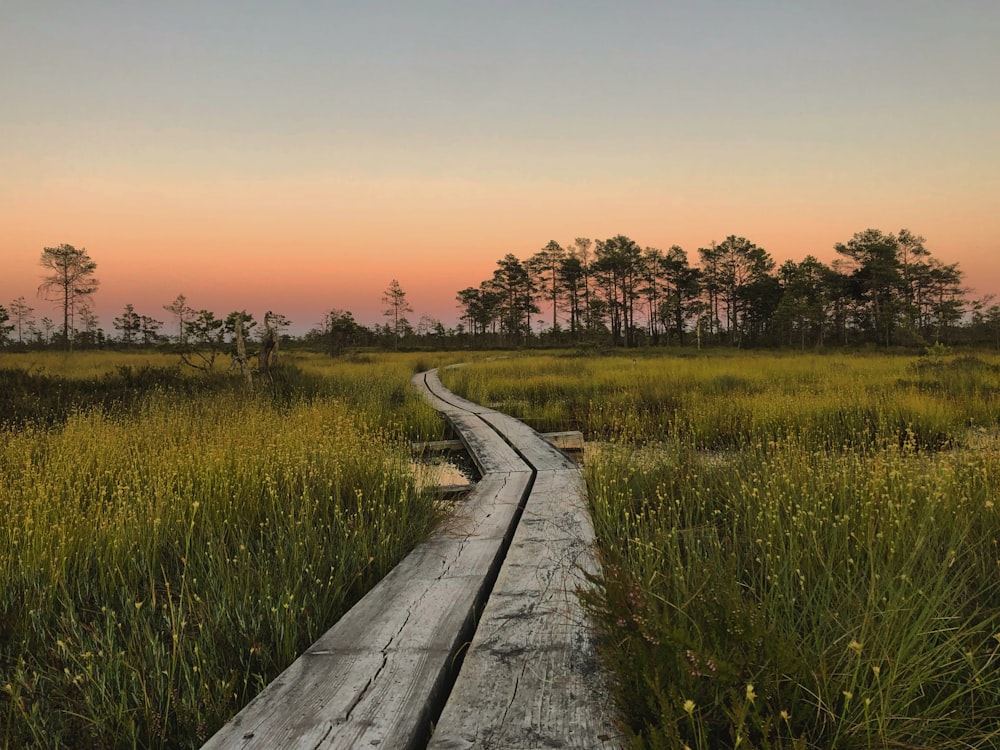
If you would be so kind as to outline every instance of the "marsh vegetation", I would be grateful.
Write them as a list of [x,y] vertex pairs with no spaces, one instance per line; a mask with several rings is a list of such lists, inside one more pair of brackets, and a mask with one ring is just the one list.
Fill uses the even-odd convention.
[[310,644],[433,527],[439,514],[430,492],[416,488],[409,460],[409,441],[443,438],[441,420],[408,386],[413,363],[404,358],[301,358],[278,369],[270,387],[247,393],[240,378],[187,374],[160,360],[121,359],[119,355],[52,355],[2,358],[0,389],[11,396],[0,432],[0,494],[5,508],[0,526],[0,745],[7,747],[196,747]]
[[1000,362],[995,355],[953,356],[937,349],[922,357],[729,355],[651,358],[540,356],[485,363],[445,372],[446,385],[470,398],[516,415],[540,430],[581,429],[601,447],[589,447],[585,473],[604,571],[589,605],[600,623],[605,662],[613,671],[618,707],[634,748],[889,748],[996,747],[1000,739],[1000,548],[996,488],[1000,479]]
[[[580,356],[566,352],[484,360],[441,373],[448,388],[521,418],[541,432],[580,429],[589,437],[585,473],[604,571],[587,603],[599,623],[604,660],[612,671],[619,714],[633,747],[749,748],[996,747],[1000,722],[1000,585],[996,488],[1000,479],[1000,358],[993,354],[955,355],[936,348],[924,356],[712,354]],[[0,494],[6,507],[0,531],[0,739],[3,746],[196,747],[296,656],[433,528],[441,512],[431,493],[416,486],[409,442],[442,439],[445,426],[408,386],[411,372],[444,363],[428,355],[297,356],[285,359],[267,387],[248,392],[241,379],[177,369],[166,355],[47,354],[6,356],[0,362],[5,391],[0,438]]]

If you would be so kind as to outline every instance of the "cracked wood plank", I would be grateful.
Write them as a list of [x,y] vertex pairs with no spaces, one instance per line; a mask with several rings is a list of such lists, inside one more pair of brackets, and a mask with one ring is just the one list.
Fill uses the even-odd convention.
[[468,640],[513,529],[513,525],[532,478],[528,471],[487,475],[473,490],[463,507],[427,542],[415,549],[297,660],[206,743],[205,748],[348,748],[369,744],[389,748],[418,746],[429,734],[431,717],[451,681],[455,656]]
[[[447,698],[431,747],[609,747],[616,739],[589,626],[575,593],[587,583],[582,571],[597,572],[581,474],[563,453],[547,445],[524,423],[450,394],[432,372],[414,377],[414,385],[451,421],[483,475],[462,510],[427,542],[412,552],[335,625],[204,746],[208,748],[272,748],[420,747],[427,741],[433,716]],[[459,651],[465,647],[481,615],[479,630],[470,647],[467,664],[447,697]],[[514,528],[522,508],[522,523]]]
[[[526,470],[531,470],[516,452],[475,412],[450,402],[451,394],[441,384],[435,371],[430,373],[419,373],[412,378],[412,384],[429,402],[449,420],[476,465],[481,476],[496,472]],[[444,400],[440,394],[447,395],[449,400]]]
[[544,439],[535,431],[522,422],[500,412],[490,411],[478,414],[481,418],[502,434],[509,443],[534,469],[540,471],[549,470],[576,469],[576,465],[566,454]]
[[415,375],[412,382],[435,406],[453,421],[462,441],[473,452],[467,441],[468,436],[464,428],[466,422],[484,422],[488,427],[478,426],[472,433],[474,440],[481,430],[492,428],[494,432],[501,434],[510,445],[513,452],[524,460],[535,470],[562,469],[573,469],[576,465],[570,458],[551,442],[544,439],[535,431],[521,421],[495,410],[479,405],[455,395],[444,387],[436,371]]
[[[578,453],[584,450],[583,432],[578,431],[559,431],[539,434],[542,438],[557,448],[574,453]],[[461,440],[446,440],[411,443],[411,450],[415,453],[443,453],[464,450],[465,447]]]
[[585,502],[585,485],[578,469],[539,471],[511,545],[451,695],[438,722],[428,747],[440,750],[472,748],[512,750],[545,747],[584,748],[618,748],[621,735],[615,727],[603,673],[598,660],[592,627],[577,595],[589,586],[587,578],[600,570],[593,552],[593,530]]
[[414,383],[419,379],[425,383],[427,389],[431,396],[431,403],[437,410],[447,413],[448,408],[456,408],[472,414],[480,414],[486,412],[493,412],[494,410],[463,398],[446,389],[441,382],[437,370],[431,370],[424,373],[418,373],[414,378]]

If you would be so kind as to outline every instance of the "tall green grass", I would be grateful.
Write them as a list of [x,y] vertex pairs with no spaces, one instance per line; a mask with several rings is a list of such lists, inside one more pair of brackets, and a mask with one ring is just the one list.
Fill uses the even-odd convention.
[[602,449],[587,467],[592,507],[606,570],[603,599],[593,603],[603,625],[609,661],[617,667],[620,705],[637,747],[996,747],[1000,725],[998,512],[992,497],[1000,475],[997,449],[955,451],[930,459],[910,449],[890,449],[878,456],[810,449],[795,441],[750,446],[733,456],[706,456],[688,446],[665,447],[637,462],[632,447]]
[[0,637],[0,745],[7,747],[196,747],[328,627],[437,523],[433,496],[416,488],[409,463],[409,440],[442,437],[442,423],[408,386],[413,362],[385,356],[362,364],[309,360],[275,375],[280,384],[248,394],[240,381],[202,393],[156,386],[126,403],[68,411],[59,420],[7,427],[0,434]]
[[600,625],[605,661],[613,671],[619,712],[631,746],[654,748],[992,748],[1000,746],[1000,524],[994,493],[1000,481],[1000,431],[997,420],[1000,377],[995,356],[906,358],[744,355],[727,357],[623,359],[526,358],[448,371],[447,382],[470,397],[490,400],[549,430],[575,425],[608,442],[588,446],[586,478],[604,572],[588,602]]
[[705,449],[728,449],[756,441],[793,437],[806,442],[863,449],[915,441],[919,446],[934,449],[961,438],[969,427],[994,428],[1000,418],[1000,364],[996,356],[945,358],[886,357],[833,354],[829,355],[713,354],[702,356],[587,357],[568,355],[519,356],[442,371],[445,384],[471,399],[517,415],[539,430],[580,429],[592,440],[656,441],[677,436]]

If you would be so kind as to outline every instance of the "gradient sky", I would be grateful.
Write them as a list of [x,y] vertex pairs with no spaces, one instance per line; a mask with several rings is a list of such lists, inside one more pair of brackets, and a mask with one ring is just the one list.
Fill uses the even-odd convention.
[[0,0],[0,305],[23,294],[41,315],[58,318],[58,307],[37,297],[42,247],[64,243],[86,248],[98,265],[95,309],[106,331],[125,305],[168,323],[164,306],[182,292],[194,308],[283,312],[302,333],[332,308],[349,309],[362,324],[382,323],[380,295],[397,278],[414,308],[413,323],[424,313],[455,324],[455,291],[486,279],[507,251],[524,259],[549,242],[627,234],[643,246],[682,245],[695,263],[698,249],[731,234],[746,236],[780,261],[812,255],[832,262],[834,245],[869,227],[922,234],[935,258],[960,264],[977,296],[1000,293],[1000,5],[996,0],[692,0],[685,2],[558,0],[373,0],[339,1],[179,0]]

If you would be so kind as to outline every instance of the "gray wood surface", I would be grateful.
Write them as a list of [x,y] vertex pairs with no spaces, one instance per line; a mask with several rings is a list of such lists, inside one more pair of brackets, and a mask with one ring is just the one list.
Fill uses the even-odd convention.
[[431,722],[453,680],[457,656],[468,643],[514,529],[514,525],[533,477],[527,469],[518,472],[492,473],[482,479],[432,539],[416,548],[298,659],[206,743],[205,748],[349,748],[365,746],[393,748],[421,747],[430,733]]
[[594,649],[593,631],[577,596],[590,585],[587,575],[599,573],[582,475],[570,459],[521,422],[451,394],[433,372],[414,376],[414,385],[451,423],[483,477],[430,540],[415,549],[313,645],[204,745],[208,748],[473,748],[606,748],[620,745],[610,712],[606,681]]
[[[542,433],[539,436],[552,445],[564,451],[577,452],[584,450],[584,444],[583,433],[579,431],[562,431],[558,432]],[[417,454],[426,453],[444,453],[464,450],[465,447],[461,440],[449,440],[418,442],[411,443],[411,450]]]
[[583,501],[585,488],[577,470],[539,471],[514,538],[483,614],[457,680],[428,746],[440,750],[455,748],[529,748],[550,747],[581,748],[618,747],[620,740],[610,709],[605,679],[597,656],[592,628],[577,595],[591,585],[586,577],[599,571],[593,552],[593,530]]

